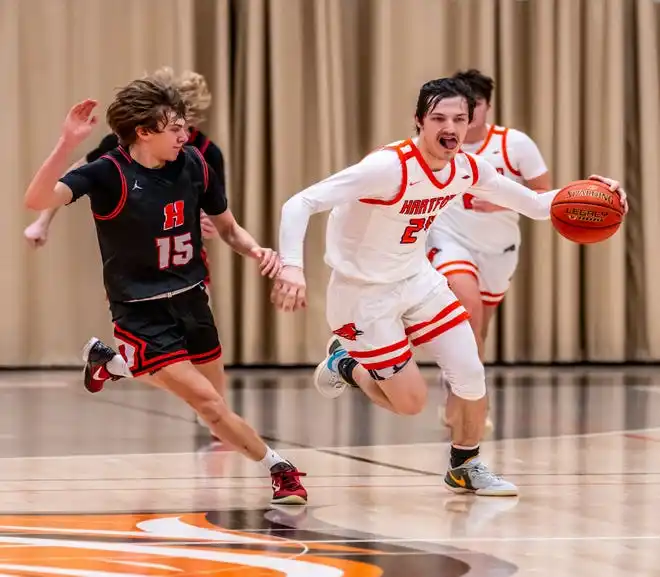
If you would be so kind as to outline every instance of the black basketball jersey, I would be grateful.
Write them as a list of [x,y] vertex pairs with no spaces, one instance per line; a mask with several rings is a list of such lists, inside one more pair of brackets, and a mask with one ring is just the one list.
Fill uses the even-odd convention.
[[226,198],[215,174],[195,147],[185,146],[176,160],[159,169],[149,169],[134,161],[123,147],[118,147],[99,159],[64,176],[61,180],[71,188],[75,200],[84,194],[89,194],[102,258],[104,283],[109,300],[118,302],[143,299],[174,292],[204,281],[206,269],[202,255],[202,240],[200,224],[200,209],[212,215],[222,213],[227,207]]

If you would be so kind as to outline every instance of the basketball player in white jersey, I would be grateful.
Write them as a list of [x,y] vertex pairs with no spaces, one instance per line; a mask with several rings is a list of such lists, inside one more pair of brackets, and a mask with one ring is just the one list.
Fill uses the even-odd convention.
[[[517,265],[520,242],[519,213],[465,193],[462,203],[454,203],[440,214],[429,231],[427,245],[429,257],[434,267],[446,276],[450,287],[468,311],[479,349],[483,360],[483,349],[490,322],[497,306],[503,299]],[[487,123],[494,83],[493,79],[474,69],[453,75],[469,85],[476,99],[475,111],[462,150],[479,156],[494,166],[499,173],[539,193],[551,190],[551,180],[546,164],[535,142],[524,132]]]
[[[328,344],[328,356],[317,368],[313,380],[321,395],[337,397],[349,386],[358,387],[376,404],[400,415],[417,415],[424,407],[428,388],[412,356],[411,346],[423,346],[445,371],[454,395],[450,398],[456,418],[452,431],[451,460],[444,482],[451,491],[493,495],[517,495],[517,486],[493,474],[478,457],[487,408],[485,375],[467,313],[448,286],[446,278],[435,270],[426,256],[426,234],[435,217],[452,202],[461,202],[465,191],[538,220],[549,218],[550,204],[557,191],[538,194],[516,182],[498,174],[493,166],[479,157],[460,152],[476,103],[469,86],[460,80],[447,78],[428,82],[420,90],[415,117],[418,136],[386,146],[356,164],[337,173],[293,196],[283,205],[280,229],[280,251],[284,267],[276,280],[270,299],[283,311],[294,311],[306,306],[303,247],[308,222],[311,214],[332,209],[327,226],[326,262],[333,270],[327,292],[327,320],[335,336]],[[619,192],[625,206],[625,195],[617,182],[594,176]]]
[[[427,242],[428,257],[435,268],[446,276],[450,287],[468,312],[482,361],[489,325],[496,309],[504,297],[517,266],[521,239],[518,213],[467,193],[459,203],[454,203],[439,215],[430,229]],[[477,155],[492,164],[499,173],[539,193],[551,190],[551,181],[548,169],[535,142],[522,131],[486,123],[494,87],[493,79],[474,69],[457,72],[453,77],[469,85],[476,99],[474,115],[462,147],[463,151]],[[451,415],[445,413],[444,407],[439,407],[445,424],[451,424]],[[489,432],[493,427],[492,421],[487,419],[486,428]]]

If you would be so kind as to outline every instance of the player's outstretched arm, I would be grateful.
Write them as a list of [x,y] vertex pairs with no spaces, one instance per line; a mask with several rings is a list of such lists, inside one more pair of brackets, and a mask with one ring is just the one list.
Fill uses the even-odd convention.
[[[525,186],[539,194],[551,191],[552,189],[550,173],[546,171],[545,173],[528,181],[525,181]],[[489,213],[496,212],[506,211],[510,210],[480,198],[475,198],[472,202],[472,208],[477,212],[482,212]]]
[[[41,211],[38,218],[25,228],[24,232],[24,236],[29,245],[33,248],[39,248],[47,243],[50,227],[55,216],[59,210],[60,206],[55,206],[57,207],[45,209]],[[83,157],[71,165],[65,172],[69,172],[86,164],[87,160]]]
[[205,235],[204,228],[208,229],[209,225],[215,228],[219,237],[237,253],[259,261],[261,274],[273,278],[279,271],[281,267],[279,257],[276,252],[269,248],[261,247],[253,237],[242,227],[238,224],[233,214],[229,209],[223,180],[218,177],[218,175],[212,167],[207,165],[208,171],[208,179],[207,188],[202,197],[200,216],[200,223],[203,235]]
[[261,275],[273,278],[281,271],[281,264],[279,256],[273,249],[260,246],[250,233],[238,224],[231,211],[228,209],[221,214],[217,215],[208,215],[208,217],[216,228],[220,238],[236,252],[242,255],[259,261]]
[[34,210],[43,210],[61,206],[71,201],[73,197],[71,189],[59,180],[62,174],[70,163],[70,156],[75,149],[92,131],[98,119],[92,113],[97,104],[95,100],[88,99],[75,105],[69,112],[64,123],[61,136],[52,152],[34,176],[27,189],[24,199],[25,207]]
[[303,270],[304,239],[311,215],[328,210],[341,205],[367,198],[386,200],[394,198],[398,191],[401,180],[401,166],[397,153],[391,150],[382,149],[366,157],[360,162],[332,175],[291,197],[282,207],[279,237],[280,249],[283,267],[275,282],[271,295],[271,301],[278,308],[288,313],[306,307],[306,285]]
[[316,213],[327,211],[335,207],[365,198],[387,200],[394,198],[398,191],[401,180],[401,165],[396,152],[389,150],[381,150],[366,157],[360,162],[334,174],[289,198],[282,208],[279,234],[280,250],[284,265],[303,267],[303,250],[304,240],[310,217]]
[[[476,158],[479,174],[477,182],[469,191],[476,196],[512,210],[536,220],[550,219],[550,204],[560,189],[542,193],[538,193],[508,178],[497,173],[493,166],[485,161]],[[599,175],[591,175],[590,179],[598,180],[608,185],[612,191],[616,191],[620,196],[624,207],[627,212],[626,195],[619,182]]]

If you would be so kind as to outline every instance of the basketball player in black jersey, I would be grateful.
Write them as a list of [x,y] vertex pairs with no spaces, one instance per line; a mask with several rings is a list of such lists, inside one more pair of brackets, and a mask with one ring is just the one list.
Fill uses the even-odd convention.
[[91,132],[96,121],[93,111],[97,103],[89,99],[73,107],[66,118],[58,144],[34,177],[25,194],[25,205],[36,211],[69,204],[84,195],[89,195],[103,264],[103,275],[119,348],[133,376],[174,393],[190,405],[208,425],[213,433],[253,460],[260,462],[271,472],[274,504],[305,504],[308,495],[298,479],[303,474],[266,445],[256,432],[227,406],[216,383],[222,379],[221,348],[204,285],[205,268],[202,257],[200,209],[208,214],[223,240],[237,252],[258,261],[262,275],[274,277],[282,267],[276,252],[260,246],[234,219],[215,171],[210,168],[197,148],[185,145],[189,137],[185,128],[186,107],[177,90],[158,81],[144,79],[133,81],[117,93],[105,117],[121,146],[98,159],[59,178],[68,164],[68,156]]
[[[205,79],[202,74],[192,71],[185,71],[180,77],[176,77],[171,67],[161,67],[152,73],[149,77],[168,85],[174,86],[180,93],[187,107],[187,122],[189,126],[189,135],[188,144],[197,147],[203,155],[208,164],[215,170],[223,187],[225,182],[224,161],[220,148],[197,128],[205,120],[206,112],[210,106],[212,97]],[[36,248],[43,246],[47,242],[51,224],[60,207],[43,210],[37,219],[25,228],[24,236],[31,247]],[[70,171],[99,158],[117,147],[119,143],[116,134],[110,133],[104,137],[96,147],[71,166]],[[202,212],[202,232],[204,239],[217,238],[217,232],[211,221]],[[210,280],[207,272],[207,285]]]
[[[177,78],[172,68],[166,66],[158,69],[147,77],[177,89],[188,108],[186,119],[189,126],[188,144],[199,149],[207,162],[217,174],[220,184],[224,189],[225,183],[224,159],[220,148],[196,127],[206,119],[206,112],[211,105],[212,97],[204,76],[194,71],[186,71]],[[122,357],[104,345],[97,345],[98,339],[92,338],[85,346],[83,353],[85,368],[85,386],[92,393],[101,391],[106,381],[131,376]],[[43,246],[47,241],[51,224],[60,207],[55,207],[41,211],[40,216],[24,230],[24,235],[30,246],[36,248]],[[117,134],[111,133],[104,137],[96,147],[71,166],[69,171],[94,161],[118,147],[119,143]],[[218,232],[209,218],[201,210],[201,225],[202,235],[205,241],[218,237]],[[210,283],[210,272],[204,247],[202,255],[207,269],[205,283],[208,287]],[[103,368],[91,366],[103,361]],[[223,381],[220,391],[224,397],[225,389]],[[205,426],[198,416],[198,424]],[[220,441],[213,434],[214,441]],[[90,351],[92,358],[90,362]]]

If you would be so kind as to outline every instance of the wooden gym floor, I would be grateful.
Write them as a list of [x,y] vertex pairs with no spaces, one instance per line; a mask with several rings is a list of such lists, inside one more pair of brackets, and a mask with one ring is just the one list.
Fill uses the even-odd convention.
[[560,369],[488,370],[496,429],[493,439],[483,444],[483,456],[491,466],[521,486],[519,499],[455,496],[441,486],[448,452],[445,433],[438,423],[437,406],[441,395],[432,370],[427,373],[433,385],[428,408],[418,417],[396,417],[369,404],[359,392],[350,391],[336,401],[321,399],[310,384],[311,371],[232,372],[230,402],[285,456],[306,472],[310,503],[306,508],[269,508],[270,480],[258,466],[209,442],[187,407],[166,394],[127,380],[93,396],[83,390],[78,372],[0,372],[0,576],[59,575],[94,577],[160,575],[243,577],[506,577],[510,575],[548,577],[660,576],[660,369],[607,369],[596,370]]

